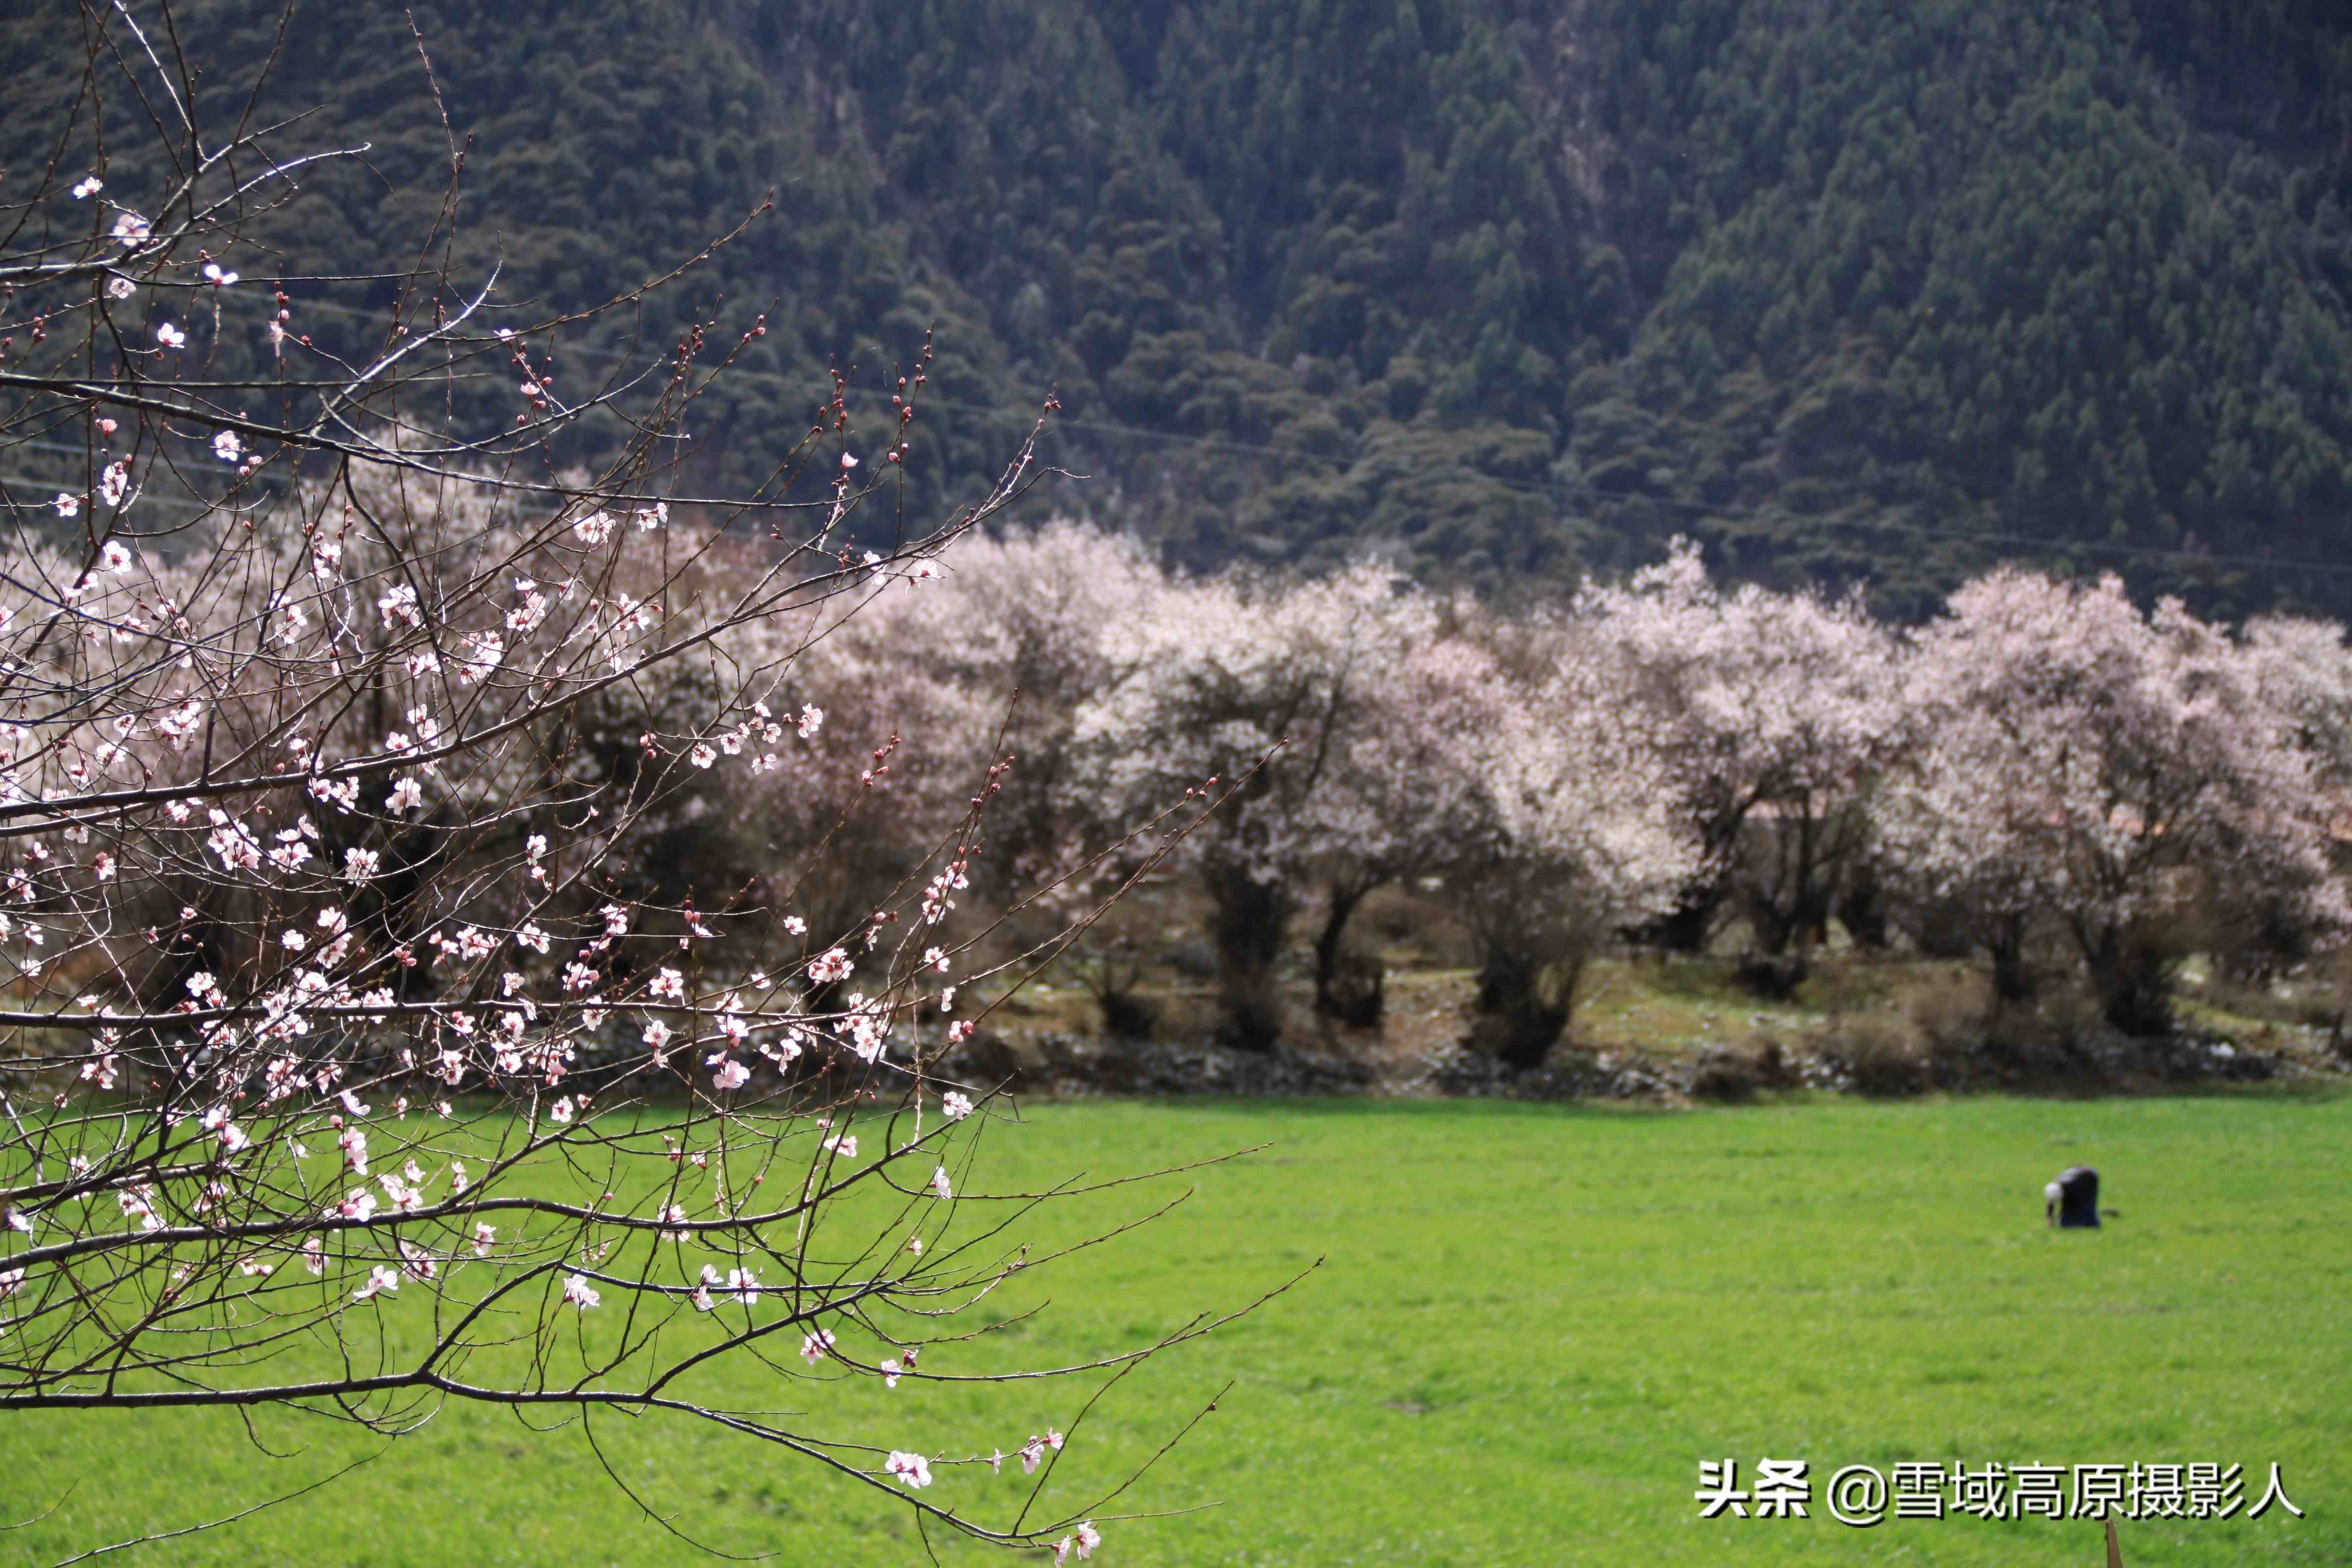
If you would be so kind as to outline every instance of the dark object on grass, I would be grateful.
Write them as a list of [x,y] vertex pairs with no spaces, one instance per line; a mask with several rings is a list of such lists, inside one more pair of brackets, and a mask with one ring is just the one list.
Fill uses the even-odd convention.
[[2060,1228],[2099,1228],[2098,1174],[2093,1167],[2070,1166],[2045,1188],[2045,1215],[2049,1224]]

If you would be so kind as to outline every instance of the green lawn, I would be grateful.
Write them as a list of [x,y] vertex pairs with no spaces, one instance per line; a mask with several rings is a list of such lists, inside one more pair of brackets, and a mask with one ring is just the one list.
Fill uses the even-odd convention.
[[[1700,1521],[1692,1496],[1701,1458],[1806,1458],[1819,1477],[1845,1463],[2239,1462],[2255,1496],[2275,1459],[2306,1519],[2123,1524],[2126,1563],[2352,1562],[2352,1099],[2263,1095],[2103,1100],[1828,1101],[1686,1113],[1507,1104],[1387,1101],[1049,1105],[990,1138],[982,1173],[1005,1186],[1135,1169],[1265,1142],[1266,1152],[1182,1179],[1199,1191],[1175,1215],[1035,1283],[1048,1310],[1003,1342],[927,1356],[931,1370],[1088,1356],[1250,1296],[1323,1256],[1325,1267],[1265,1311],[1130,1377],[1080,1430],[1055,1485],[1070,1495],[1139,1458],[1230,1379],[1223,1405],[1119,1506],[1203,1512],[1108,1525],[1097,1563],[1419,1564],[1886,1562],[2100,1564],[2095,1524],[1905,1520],[1861,1531],[1828,1520]],[[341,1482],[226,1530],[139,1551],[145,1563],[483,1564],[709,1562],[634,1511],[573,1430],[540,1434],[495,1411],[453,1407]],[[12,1519],[56,1511],[0,1542],[0,1554],[33,1563],[281,1491],[371,1450],[349,1427],[279,1414],[255,1429],[285,1461],[260,1458],[234,1415],[40,1415],[0,1421],[0,1490]],[[605,1457],[683,1530],[726,1550],[807,1563],[924,1562],[905,1510],[744,1441],[669,1419],[600,1424]],[[785,1384],[772,1401],[867,1421],[876,1441],[1014,1445],[1049,1421],[1066,1426],[1082,1391],[1070,1384],[989,1389]],[[2097,1164],[2118,1217],[2099,1234],[2042,1229],[2041,1184],[2071,1162]],[[928,1499],[973,1510],[1018,1495],[1014,1476],[943,1468]],[[1130,1189],[1073,1204],[1028,1227],[1044,1240],[1137,1208],[1146,1196]]]

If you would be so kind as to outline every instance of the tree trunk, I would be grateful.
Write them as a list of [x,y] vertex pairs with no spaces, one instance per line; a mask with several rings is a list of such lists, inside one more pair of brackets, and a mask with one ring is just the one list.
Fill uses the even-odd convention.
[[1656,945],[1668,952],[1695,954],[1704,951],[1725,894],[1718,881],[1693,886],[1679,897],[1675,908],[1654,922],[1649,930]]
[[2171,1033],[2174,1022],[2169,1005],[2170,965],[2158,952],[2112,926],[2102,931],[2095,942],[2085,940],[2081,944],[2106,1022],[2119,1032],[2134,1038],[2156,1038]]
[[2004,1003],[2020,1004],[2032,1000],[2034,985],[2023,960],[2024,921],[2021,917],[2011,917],[1999,923],[1987,945],[1993,965],[1993,983],[1997,997]]
[[1748,901],[1758,951],[1775,958],[1783,954],[1802,937],[1809,947],[1824,942],[1832,901],[1828,889],[1820,888],[1802,888],[1785,910],[1776,900],[1761,893]]
[[1887,900],[1883,887],[1870,870],[1863,869],[1851,878],[1837,900],[1836,914],[1856,946],[1881,952],[1888,946],[1889,915]]
[[1329,887],[1327,917],[1316,943],[1316,1008],[1321,1014],[1360,1027],[1379,1025],[1383,1011],[1383,989],[1379,961],[1348,952],[1342,944],[1346,923],[1373,884],[1334,883]]
[[1516,1072],[1540,1067],[1570,1019],[1579,962],[1571,963],[1563,982],[1549,988],[1544,984],[1547,966],[1531,952],[1497,946],[1490,947],[1480,973],[1476,1006],[1481,1017],[1474,1037]]
[[1269,1051],[1281,1033],[1278,994],[1274,973],[1290,910],[1289,891],[1278,884],[1260,881],[1242,867],[1223,867],[1211,872],[1206,879],[1214,904],[1212,933],[1219,962],[1222,1008],[1221,1042],[1235,1049]]

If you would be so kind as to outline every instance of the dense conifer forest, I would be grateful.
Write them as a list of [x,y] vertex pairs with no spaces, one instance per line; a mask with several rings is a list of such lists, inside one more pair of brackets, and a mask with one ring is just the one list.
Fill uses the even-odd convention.
[[[1247,562],[1318,570],[1376,551],[1433,582],[1496,589],[1622,570],[1689,533],[1726,572],[1782,584],[1867,582],[1882,611],[1916,616],[1959,579],[2005,557],[2125,574],[2221,616],[2277,605],[2352,612],[2352,15],[2315,0],[650,0],[423,5],[402,10],[205,0],[180,13],[204,98],[239,104],[274,54],[255,112],[285,153],[368,143],[362,163],[327,167],[268,226],[282,253],[235,257],[249,279],[337,278],[287,285],[299,326],[324,345],[381,341],[398,300],[366,274],[434,235],[455,145],[465,159],[454,227],[437,230],[457,278],[498,276],[494,302],[518,324],[602,303],[740,230],[648,311],[558,340],[567,392],[666,358],[698,312],[720,343],[767,320],[702,408],[692,462],[736,484],[758,479],[851,367],[849,407],[880,435],[892,375],[937,336],[909,474],[913,505],[939,510],[1010,453],[1051,388],[1059,395],[1049,458],[1087,478],[1041,501],[1137,532],[1182,568]],[[50,4],[0,24],[13,100],[0,152],[20,191],[52,153],[80,44],[74,10]],[[263,366],[266,293],[225,298],[213,363],[226,375]],[[126,202],[164,173],[79,147]],[[89,222],[12,206],[10,224]]]

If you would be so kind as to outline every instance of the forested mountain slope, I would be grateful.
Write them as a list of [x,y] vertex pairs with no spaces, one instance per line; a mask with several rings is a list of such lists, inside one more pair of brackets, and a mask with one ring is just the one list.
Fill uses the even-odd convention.
[[[1377,548],[1433,578],[1495,587],[1654,558],[1666,535],[1695,533],[1738,573],[1870,583],[1897,614],[2002,555],[2115,567],[2229,615],[2280,599],[2352,611],[2352,557],[2336,567],[2352,481],[2352,16],[2318,0],[593,0],[568,5],[446,1],[415,10],[433,76],[397,9],[298,5],[266,97],[275,112],[322,107],[278,134],[286,149],[369,142],[373,171],[328,174],[273,223],[286,260],[246,258],[247,274],[374,272],[413,252],[447,181],[449,149],[433,89],[467,151],[457,268],[499,275],[517,319],[593,303],[669,268],[777,198],[643,324],[638,357],[659,359],[694,310],[716,314],[728,341],[764,310],[772,325],[709,409],[698,461],[740,483],[807,425],[836,357],[871,397],[936,323],[940,347],[911,474],[927,504],[988,471],[1058,386],[1054,459],[1093,477],[1054,499],[1152,537],[1176,563],[1321,565]],[[0,26],[13,100],[0,156],[28,171],[75,89],[76,12],[58,0]],[[235,101],[277,41],[277,11],[245,0],[190,0],[175,16],[211,99]],[[315,331],[382,331],[392,291],[362,281],[299,287]],[[566,351],[564,374],[587,383],[630,346],[612,335]],[[257,356],[261,313],[229,310],[219,353]],[[120,163],[108,187],[131,200],[139,172]]]

